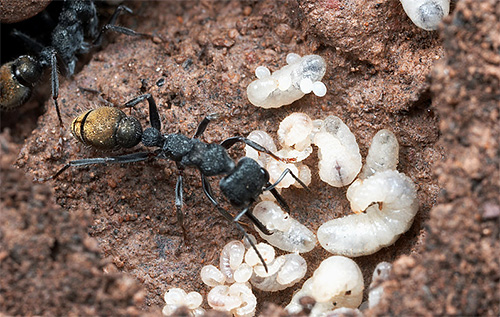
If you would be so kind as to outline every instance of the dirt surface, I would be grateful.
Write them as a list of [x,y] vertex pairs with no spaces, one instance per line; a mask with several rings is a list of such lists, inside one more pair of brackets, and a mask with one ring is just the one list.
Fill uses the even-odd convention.
[[[274,136],[280,121],[292,112],[303,111],[315,119],[337,114],[355,134],[364,157],[374,133],[383,128],[393,130],[401,144],[399,170],[407,174],[417,184],[420,210],[410,230],[393,245],[370,256],[356,258],[368,286],[374,266],[381,261],[396,262],[396,275],[387,288],[391,297],[372,313],[404,312],[406,301],[419,305],[424,313],[449,312],[440,296],[446,296],[456,288],[439,282],[427,265],[442,259],[446,273],[463,272],[462,285],[477,298],[474,312],[498,313],[493,290],[487,290],[487,283],[498,284],[498,263],[478,250],[491,250],[493,259],[498,228],[498,184],[477,181],[498,171],[498,144],[492,142],[498,134],[497,118],[498,112],[498,61],[493,57],[492,67],[478,67],[482,60],[469,54],[498,51],[498,43],[484,48],[471,38],[477,21],[483,21],[484,39],[500,15],[482,5],[477,12],[486,16],[460,15],[461,25],[450,24],[441,33],[421,31],[406,17],[398,1],[362,2],[355,5],[329,1],[295,3],[270,1],[256,2],[132,2],[135,15],[123,20],[123,25],[156,35],[154,40],[119,36],[104,49],[94,54],[92,59],[75,78],[61,82],[60,103],[66,127],[79,113],[104,104],[97,95],[80,91],[79,87],[98,89],[105,100],[119,105],[144,92],[152,93],[159,105],[163,132],[192,135],[205,114],[220,112],[223,118],[209,126],[203,137],[206,142],[218,142],[235,135],[246,135],[254,129],[265,130]],[[185,224],[189,231],[188,245],[182,244],[182,235],[175,218],[174,192],[177,172],[173,162],[153,160],[129,165],[93,166],[69,170],[43,188],[53,187],[58,206],[71,215],[85,211],[93,215],[88,234],[97,240],[101,255],[109,264],[105,266],[107,272],[127,272],[145,286],[145,306],[161,308],[165,291],[173,286],[205,294],[210,289],[202,284],[199,274],[202,265],[218,263],[219,252],[225,243],[240,236],[239,232],[220,216],[203,194],[198,172],[189,169],[184,172]],[[288,52],[322,55],[329,67],[323,80],[330,91],[322,99],[310,94],[289,106],[269,110],[253,107],[246,98],[246,86],[255,79],[254,69],[262,64],[274,71],[283,66]],[[132,150],[102,153],[78,144],[66,128],[62,151],[58,144],[60,133],[54,108],[49,102],[47,113],[39,119],[38,126],[24,144],[16,164],[33,179],[51,176],[68,160],[119,154],[143,150],[140,146]],[[293,209],[293,216],[313,230],[327,220],[350,213],[345,188],[338,189],[325,185],[313,171],[312,196],[300,189],[283,190],[283,195]],[[476,247],[466,255],[477,262],[477,288],[471,287],[472,271],[460,266],[465,233],[471,235]],[[288,303],[295,288],[276,293],[256,292],[260,312],[266,301],[283,306]],[[415,272],[425,272],[432,296],[424,299],[416,296]],[[478,208],[460,209],[435,207],[439,191],[438,179],[443,189],[441,200],[450,206],[458,199],[465,199]],[[319,246],[305,256],[308,263],[308,277],[328,254]],[[130,112],[147,126],[146,106],[140,105]],[[472,131],[470,117],[473,113],[480,123],[491,122],[489,131],[483,123]],[[457,70],[466,62],[472,63],[472,73],[460,74]],[[476,149],[478,160],[470,162],[463,152]],[[236,147],[230,153],[235,160],[244,154],[243,147]],[[317,169],[317,159],[315,154],[305,161],[313,170]],[[451,87],[464,87],[466,94],[449,93]],[[476,71],[492,80],[484,82],[473,78]],[[465,312],[465,306],[454,304],[455,313]],[[437,235],[446,228],[449,234],[444,241]],[[465,293],[457,295],[456,301],[472,298]],[[9,303],[26,307],[20,313],[29,311],[29,303]],[[81,218],[73,227],[85,228],[86,224]],[[486,87],[490,87],[489,98],[482,99]],[[486,103],[492,111],[480,111]],[[441,256],[445,249],[452,260]],[[475,79],[474,86],[461,85]],[[460,154],[461,161],[447,153]],[[476,167],[473,174],[465,163]],[[226,209],[236,213],[226,202]],[[467,227],[459,231],[454,225]],[[51,314],[49,309],[37,313]]]
[[124,314],[136,315],[143,314],[137,307],[144,301],[145,293],[138,282],[130,276],[111,272],[105,273],[109,264],[101,258],[97,240],[88,236],[87,229],[92,219],[90,212],[82,209],[75,209],[70,212],[55,204],[53,188],[46,184],[35,184],[23,171],[11,166],[20,150],[6,132],[0,135],[1,158],[0,163],[1,207],[0,220],[0,302],[1,312],[10,315],[101,315]]
[[432,73],[432,90],[440,123],[441,136],[439,144],[443,146],[446,155],[445,159],[435,163],[435,173],[442,188],[437,205],[430,211],[430,219],[426,225],[427,237],[419,256],[403,257],[397,260],[394,267],[394,279],[386,283],[387,298],[377,310],[377,314],[406,315],[410,314],[439,315],[499,315],[500,276],[499,255],[500,246],[499,239],[500,194],[499,151],[500,129],[499,122],[500,100],[500,21],[500,3],[493,1],[466,1],[458,3],[455,14],[440,31],[443,37],[447,58],[438,63]]
[[51,0],[0,0],[0,22],[5,23],[13,23],[22,21],[30,18],[44,10]]

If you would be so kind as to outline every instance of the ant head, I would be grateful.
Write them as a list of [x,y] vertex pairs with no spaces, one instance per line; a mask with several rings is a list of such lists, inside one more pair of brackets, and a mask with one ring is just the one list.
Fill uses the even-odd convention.
[[142,135],[142,143],[147,147],[163,147],[163,145],[164,141],[160,131],[152,127],[150,127],[145,129]]
[[33,57],[26,55],[24,55],[17,58],[12,64],[12,73],[21,84],[25,86],[30,87],[34,85],[40,78],[42,74],[42,69],[37,61]]

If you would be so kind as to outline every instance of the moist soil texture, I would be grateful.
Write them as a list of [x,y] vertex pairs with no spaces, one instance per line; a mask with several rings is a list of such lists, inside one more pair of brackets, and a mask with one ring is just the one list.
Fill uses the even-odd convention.
[[[173,161],[152,158],[142,162],[69,168],[56,179],[41,184],[32,181],[50,177],[68,161],[152,150],[139,145],[132,149],[102,152],[81,144],[69,133],[72,120],[85,111],[109,104],[119,107],[140,94],[150,93],[158,104],[163,133],[193,135],[199,122],[208,114],[219,113],[221,117],[210,124],[201,139],[211,144],[236,135],[247,136],[252,130],[264,130],[275,138],[280,121],[293,112],[303,112],[318,120],[334,114],[342,119],[355,135],[364,158],[374,134],[384,127],[394,132],[400,143],[399,169],[416,183],[420,208],[410,229],[393,244],[372,255],[355,258],[365,278],[365,300],[374,267],[382,260],[395,263],[391,277],[383,284],[385,292],[379,306],[362,312],[367,315],[444,314],[499,315],[499,186],[500,34],[500,3],[495,0],[484,1],[464,0],[453,4],[451,14],[435,33],[414,27],[398,1],[267,1],[171,1],[126,3],[135,13],[120,17],[120,25],[154,36],[149,38],[110,34],[106,45],[96,51],[72,78],[62,78],[58,97],[65,129],[61,129],[51,99],[45,103],[47,110],[34,125],[36,111],[29,111],[16,122],[2,120],[1,148],[0,311],[10,315],[78,315],[158,314],[164,304],[163,294],[173,286],[206,295],[210,289],[200,281],[200,268],[208,263],[218,266],[220,250],[229,241],[243,238],[235,226],[224,219],[204,195],[198,170],[184,169],[184,222],[189,234],[185,242],[176,218],[175,191],[178,171]],[[262,65],[274,71],[284,66],[287,53],[319,54],[327,61],[327,71],[323,80],[329,91],[322,99],[310,94],[290,105],[275,109],[262,109],[249,104],[245,89],[255,78],[255,67]],[[305,162],[312,170],[311,192],[296,187],[281,191],[292,210],[291,215],[315,232],[324,221],[351,214],[345,188],[334,188],[318,179],[317,148]],[[273,294],[254,290],[258,300],[257,314],[278,316],[300,285]],[[319,246],[304,255],[308,265],[307,279],[329,253]],[[126,111],[147,127],[149,119],[146,102]],[[219,176],[209,178],[221,205],[233,214],[239,212],[225,200],[218,189]],[[244,147],[239,145],[228,151],[235,161],[244,156]]]

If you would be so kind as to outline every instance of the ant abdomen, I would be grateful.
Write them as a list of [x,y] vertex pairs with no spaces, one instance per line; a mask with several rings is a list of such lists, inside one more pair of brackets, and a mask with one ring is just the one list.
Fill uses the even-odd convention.
[[141,141],[142,131],[142,126],[136,118],[128,116],[122,111],[114,107],[101,107],[96,109],[90,110],[74,119],[71,125],[71,132],[76,139],[86,145],[101,150],[114,150],[122,148],[130,148],[136,145]]
[[0,69],[0,110],[10,110],[19,106],[26,102],[31,95],[34,83],[40,78],[42,71],[37,62],[31,56],[24,55],[11,62],[2,65]]

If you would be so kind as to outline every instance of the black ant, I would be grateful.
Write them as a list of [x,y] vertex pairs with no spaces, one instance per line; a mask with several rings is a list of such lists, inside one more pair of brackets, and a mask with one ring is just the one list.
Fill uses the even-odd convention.
[[[59,15],[58,22],[51,34],[51,46],[44,46],[27,35],[15,30],[13,34],[23,40],[32,51],[37,52],[36,56],[24,55],[11,62],[2,65],[0,69],[0,110],[10,110],[24,104],[30,96],[35,85],[39,81],[44,69],[51,68],[51,77],[52,97],[61,128],[63,124],[57,100],[59,93],[59,84],[57,62],[59,60],[67,77],[73,76],[77,61],[77,54],[84,54],[94,47],[100,46],[103,34],[109,30],[133,36],[142,36],[151,37],[151,35],[136,32],[130,29],[114,25],[120,13],[125,12],[132,13],[132,10],[125,6],[121,5],[117,7],[109,22],[98,32],[98,19],[95,4],[90,0],[66,0]],[[92,43],[86,42],[85,37],[92,39]]]
[[[72,166],[84,166],[94,164],[119,163],[129,163],[143,161],[151,157],[174,160],[179,171],[175,191],[175,200],[177,220],[182,229],[184,240],[188,240],[183,222],[183,170],[187,167],[195,167],[200,171],[203,191],[210,201],[226,219],[234,223],[255,250],[267,271],[265,262],[246,232],[238,221],[245,214],[259,230],[268,235],[273,234],[253,214],[250,207],[264,191],[270,191],[280,204],[289,211],[288,206],[275,187],[288,173],[306,189],[306,185],[287,168],[274,184],[270,184],[268,171],[251,158],[245,156],[236,163],[228,154],[227,150],[238,142],[242,142],[258,151],[265,153],[280,161],[290,162],[294,160],[280,158],[262,146],[250,140],[240,136],[230,137],[219,144],[215,143],[205,143],[199,139],[210,122],[218,118],[219,114],[212,114],[205,117],[199,124],[194,136],[190,138],[180,133],[161,135],[161,122],[155,101],[151,94],[144,94],[125,103],[124,107],[133,107],[144,100],[148,100],[150,121],[151,126],[143,131],[137,120],[132,117],[127,117],[123,111],[112,107],[103,107],[88,111],[75,119],[71,126],[73,135],[80,141],[86,145],[101,149],[112,149],[132,147],[141,142],[144,146],[158,148],[153,152],[138,152],[119,156],[81,159],[69,162],[59,170],[51,177],[43,180],[55,179],[66,170]],[[220,190],[233,206],[242,210],[234,217],[226,210],[220,206],[213,194],[212,189],[207,177],[224,175],[219,182]]]

